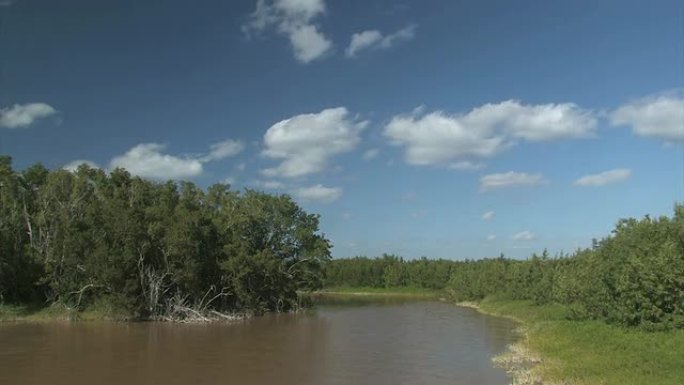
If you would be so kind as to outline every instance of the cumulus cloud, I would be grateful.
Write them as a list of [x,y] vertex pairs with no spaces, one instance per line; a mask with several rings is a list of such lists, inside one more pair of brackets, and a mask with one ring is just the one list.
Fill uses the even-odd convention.
[[612,125],[617,126],[629,126],[636,135],[654,137],[670,141],[684,141],[684,97],[673,95],[663,95],[658,97],[639,100],[620,107],[610,114],[610,120]]
[[277,167],[262,170],[263,174],[269,177],[284,177],[291,178],[322,172],[326,167],[330,158],[338,154],[350,151],[360,142],[359,133],[368,123],[364,121],[359,121],[350,117],[346,107],[324,109],[318,113],[304,114],[295,116],[278,122],[269,128],[264,136],[265,149],[263,155],[275,159],[283,159]]
[[237,155],[244,150],[244,144],[240,141],[228,139],[224,141],[213,144],[210,147],[210,151],[207,155],[203,156],[200,160],[204,162],[214,161]]
[[258,180],[253,182],[254,185],[260,188],[266,189],[269,190],[279,190],[283,189],[287,187],[287,185],[282,182],[278,181],[270,180]]
[[517,241],[528,241],[536,239],[536,235],[535,234],[531,232],[526,230],[515,234],[511,237],[512,240]]
[[452,163],[448,165],[449,170],[450,169],[459,170],[477,170],[481,169],[485,167],[485,164],[480,162],[464,161],[457,161],[459,162]]
[[595,174],[583,176],[576,180],[573,184],[580,186],[601,186],[609,184],[623,181],[627,179],[631,176],[631,170],[627,169],[614,169],[611,170]]
[[[164,144],[154,143],[142,143],[135,146],[123,154],[115,157],[110,162],[110,168],[124,168],[132,174],[141,177],[160,180],[188,178],[201,175],[204,171],[203,164],[224,159],[238,154],[244,150],[244,144],[239,141],[229,139],[210,145],[208,152],[204,154],[186,155],[180,156],[163,153],[166,147]],[[244,170],[244,164],[240,163],[235,167],[239,170]]]
[[91,168],[101,168],[95,162],[88,160],[75,160],[68,163],[61,168],[63,169],[72,172],[76,172],[79,166],[83,165],[84,164]]
[[493,219],[495,216],[495,212],[493,211],[488,211],[484,213],[483,213],[481,217],[483,221],[484,220],[487,221]]
[[331,47],[331,43],[323,34],[319,32],[316,26],[312,25],[304,25],[294,28],[289,34],[290,42],[294,50],[295,58],[301,62],[306,63],[310,62],[324,55]]
[[0,127],[10,128],[8,129],[23,128],[29,126],[37,120],[51,116],[57,113],[55,109],[49,105],[44,103],[30,103],[22,105],[16,104],[11,107],[4,108],[0,108]]
[[259,32],[272,28],[289,39],[295,58],[303,63],[308,63],[323,56],[331,50],[332,42],[322,33],[314,22],[316,18],[325,13],[326,8],[323,0],[276,0],[270,1],[258,0],[255,11],[251,14],[248,22],[242,27],[246,33]]
[[501,135],[496,135],[490,127],[469,127],[464,124],[459,116],[450,116],[438,111],[421,116],[412,115],[396,116],[385,126],[384,134],[396,145],[402,145],[406,147],[405,158],[409,164],[418,165],[427,165],[449,163],[460,157],[489,157],[501,151],[506,145],[505,137]]
[[511,171],[506,173],[498,173],[486,175],[480,178],[480,189],[483,191],[488,191],[502,188],[518,186],[532,186],[544,184],[546,181],[541,174],[534,174],[520,173]]
[[387,49],[401,42],[413,39],[415,36],[416,25],[410,25],[395,32],[385,36],[378,30],[368,30],[353,34],[351,38],[350,43],[344,53],[349,57],[355,57],[357,53],[365,50],[376,49]]
[[294,195],[300,199],[307,201],[315,201],[319,202],[328,203],[338,200],[342,196],[343,190],[338,187],[327,187],[320,184],[311,186],[299,188],[294,191]]
[[582,109],[573,103],[548,104],[536,105],[524,105],[517,101],[510,100],[499,104],[489,104],[480,108],[477,112],[484,121],[493,119],[495,124],[500,124],[505,132],[513,137],[531,141],[544,141],[571,138],[585,138],[594,136],[594,130],[597,124],[597,120],[593,113]]
[[198,159],[187,157],[180,157],[162,153],[166,145],[155,143],[143,143],[134,147],[122,155],[113,158],[110,163],[110,168],[115,168],[119,167],[124,168],[132,174],[143,177],[160,180],[167,179],[175,179],[192,177],[200,175],[203,171],[203,167],[202,162]]
[[363,160],[367,160],[365,161],[371,160],[377,157],[380,151],[376,148],[372,149],[370,149],[365,151],[362,156]]
[[465,158],[484,158],[493,156],[515,143],[518,139],[532,142],[554,140],[568,138],[584,138],[593,136],[597,121],[592,112],[583,110],[571,103],[534,105],[527,105],[515,100],[509,100],[496,104],[487,104],[474,109],[467,113],[450,115],[440,111],[423,114],[422,109],[414,110],[411,114],[394,116],[385,127],[384,134],[396,145],[405,146],[405,159],[409,164],[420,165],[458,164],[458,160]]
[[490,236],[486,236],[488,237],[486,238],[488,242],[492,242],[492,241],[496,240],[496,235],[488,235]]

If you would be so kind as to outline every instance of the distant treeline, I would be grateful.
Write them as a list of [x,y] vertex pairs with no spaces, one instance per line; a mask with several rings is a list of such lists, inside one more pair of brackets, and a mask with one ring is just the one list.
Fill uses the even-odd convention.
[[445,288],[459,263],[449,260],[433,260],[425,258],[414,260],[405,260],[397,256],[385,254],[378,258],[371,258],[359,256],[354,258],[334,259],[326,266],[326,287],[342,287],[340,286],[383,288],[410,287],[439,290]]
[[568,306],[577,319],[598,319],[627,326],[637,326],[650,330],[673,328],[684,328],[684,205],[676,205],[673,217],[621,219],[610,236],[595,242],[591,248],[578,251],[571,255],[550,258],[546,252],[541,255],[533,255],[526,260],[515,260],[502,257],[491,259],[458,261],[426,260],[406,261],[391,255],[371,260],[363,257],[335,260],[328,266],[328,286],[364,286],[383,287],[412,286],[445,289],[457,300],[480,300],[488,296],[533,301],[538,304],[556,303]]
[[82,165],[76,172],[61,170],[50,171],[38,164],[20,172],[13,171],[10,157],[0,157],[0,303],[29,303],[60,304],[73,309],[106,308],[138,317],[181,318],[241,310],[261,311],[290,309],[298,305],[298,290],[314,290],[322,285],[323,265],[329,258],[330,243],[318,232],[318,216],[306,213],[286,195],[275,196],[253,191],[237,192],[222,184],[213,185],[205,191],[188,182],[158,183],[132,176],[121,168],[108,173]]

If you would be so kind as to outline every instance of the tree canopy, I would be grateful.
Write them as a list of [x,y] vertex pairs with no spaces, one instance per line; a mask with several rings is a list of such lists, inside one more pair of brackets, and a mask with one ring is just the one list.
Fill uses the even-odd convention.
[[298,306],[298,291],[318,289],[322,284],[323,266],[330,258],[330,242],[318,231],[319,217],[305,212],[287,195],[275,196],[252,190],[238,192],[223,184],[212,185],[205,191],[190,182],[174,182],[158,183],[132,176],[121,168],[109,173],[83,165],[74,172],[63,170],[50,171],[38,164],[20,172],[13,171],[10,158],[4,156],[0,161],[0,301],[15,302],[45,301],[77,309],[99,306],[112,307],[137,317],[182,316],[181,310],[254,311],[283,311]]

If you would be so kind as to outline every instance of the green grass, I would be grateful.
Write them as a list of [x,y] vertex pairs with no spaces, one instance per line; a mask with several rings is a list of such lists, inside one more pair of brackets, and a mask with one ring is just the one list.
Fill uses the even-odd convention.
[[676,330],[664,332],[648,332],[609,325],[599,321],[577,321],[568,319],[569,311],[562,306],[555,305],[536,306],[527,301],[490,300],[481,301],[480,306],[485,313],[511,317],[522,322],[530,350],[539,354],[544,361],[535,369],[547,383],[577,384],[636,385],[650,384],[667,385],[684,385],[684,330]]

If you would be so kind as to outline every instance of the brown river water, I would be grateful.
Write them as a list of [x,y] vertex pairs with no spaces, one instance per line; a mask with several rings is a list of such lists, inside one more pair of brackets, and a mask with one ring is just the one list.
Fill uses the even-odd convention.
[[148,322],[132,323],[89,322],[59,323],[0,323],[0,384],[108,385],[157,384],[237,384],[241,385],[264,384],[374,384],[434,384],[501,385],[509,383],[505,373],[491,366],[491,357],[503,351],[514,338],[512,321],[482,315],[473,310],[438,302],[422,301],[386,300],[321,304],[312,310],[295,314],[274,314],[232,324],[179,324]]

